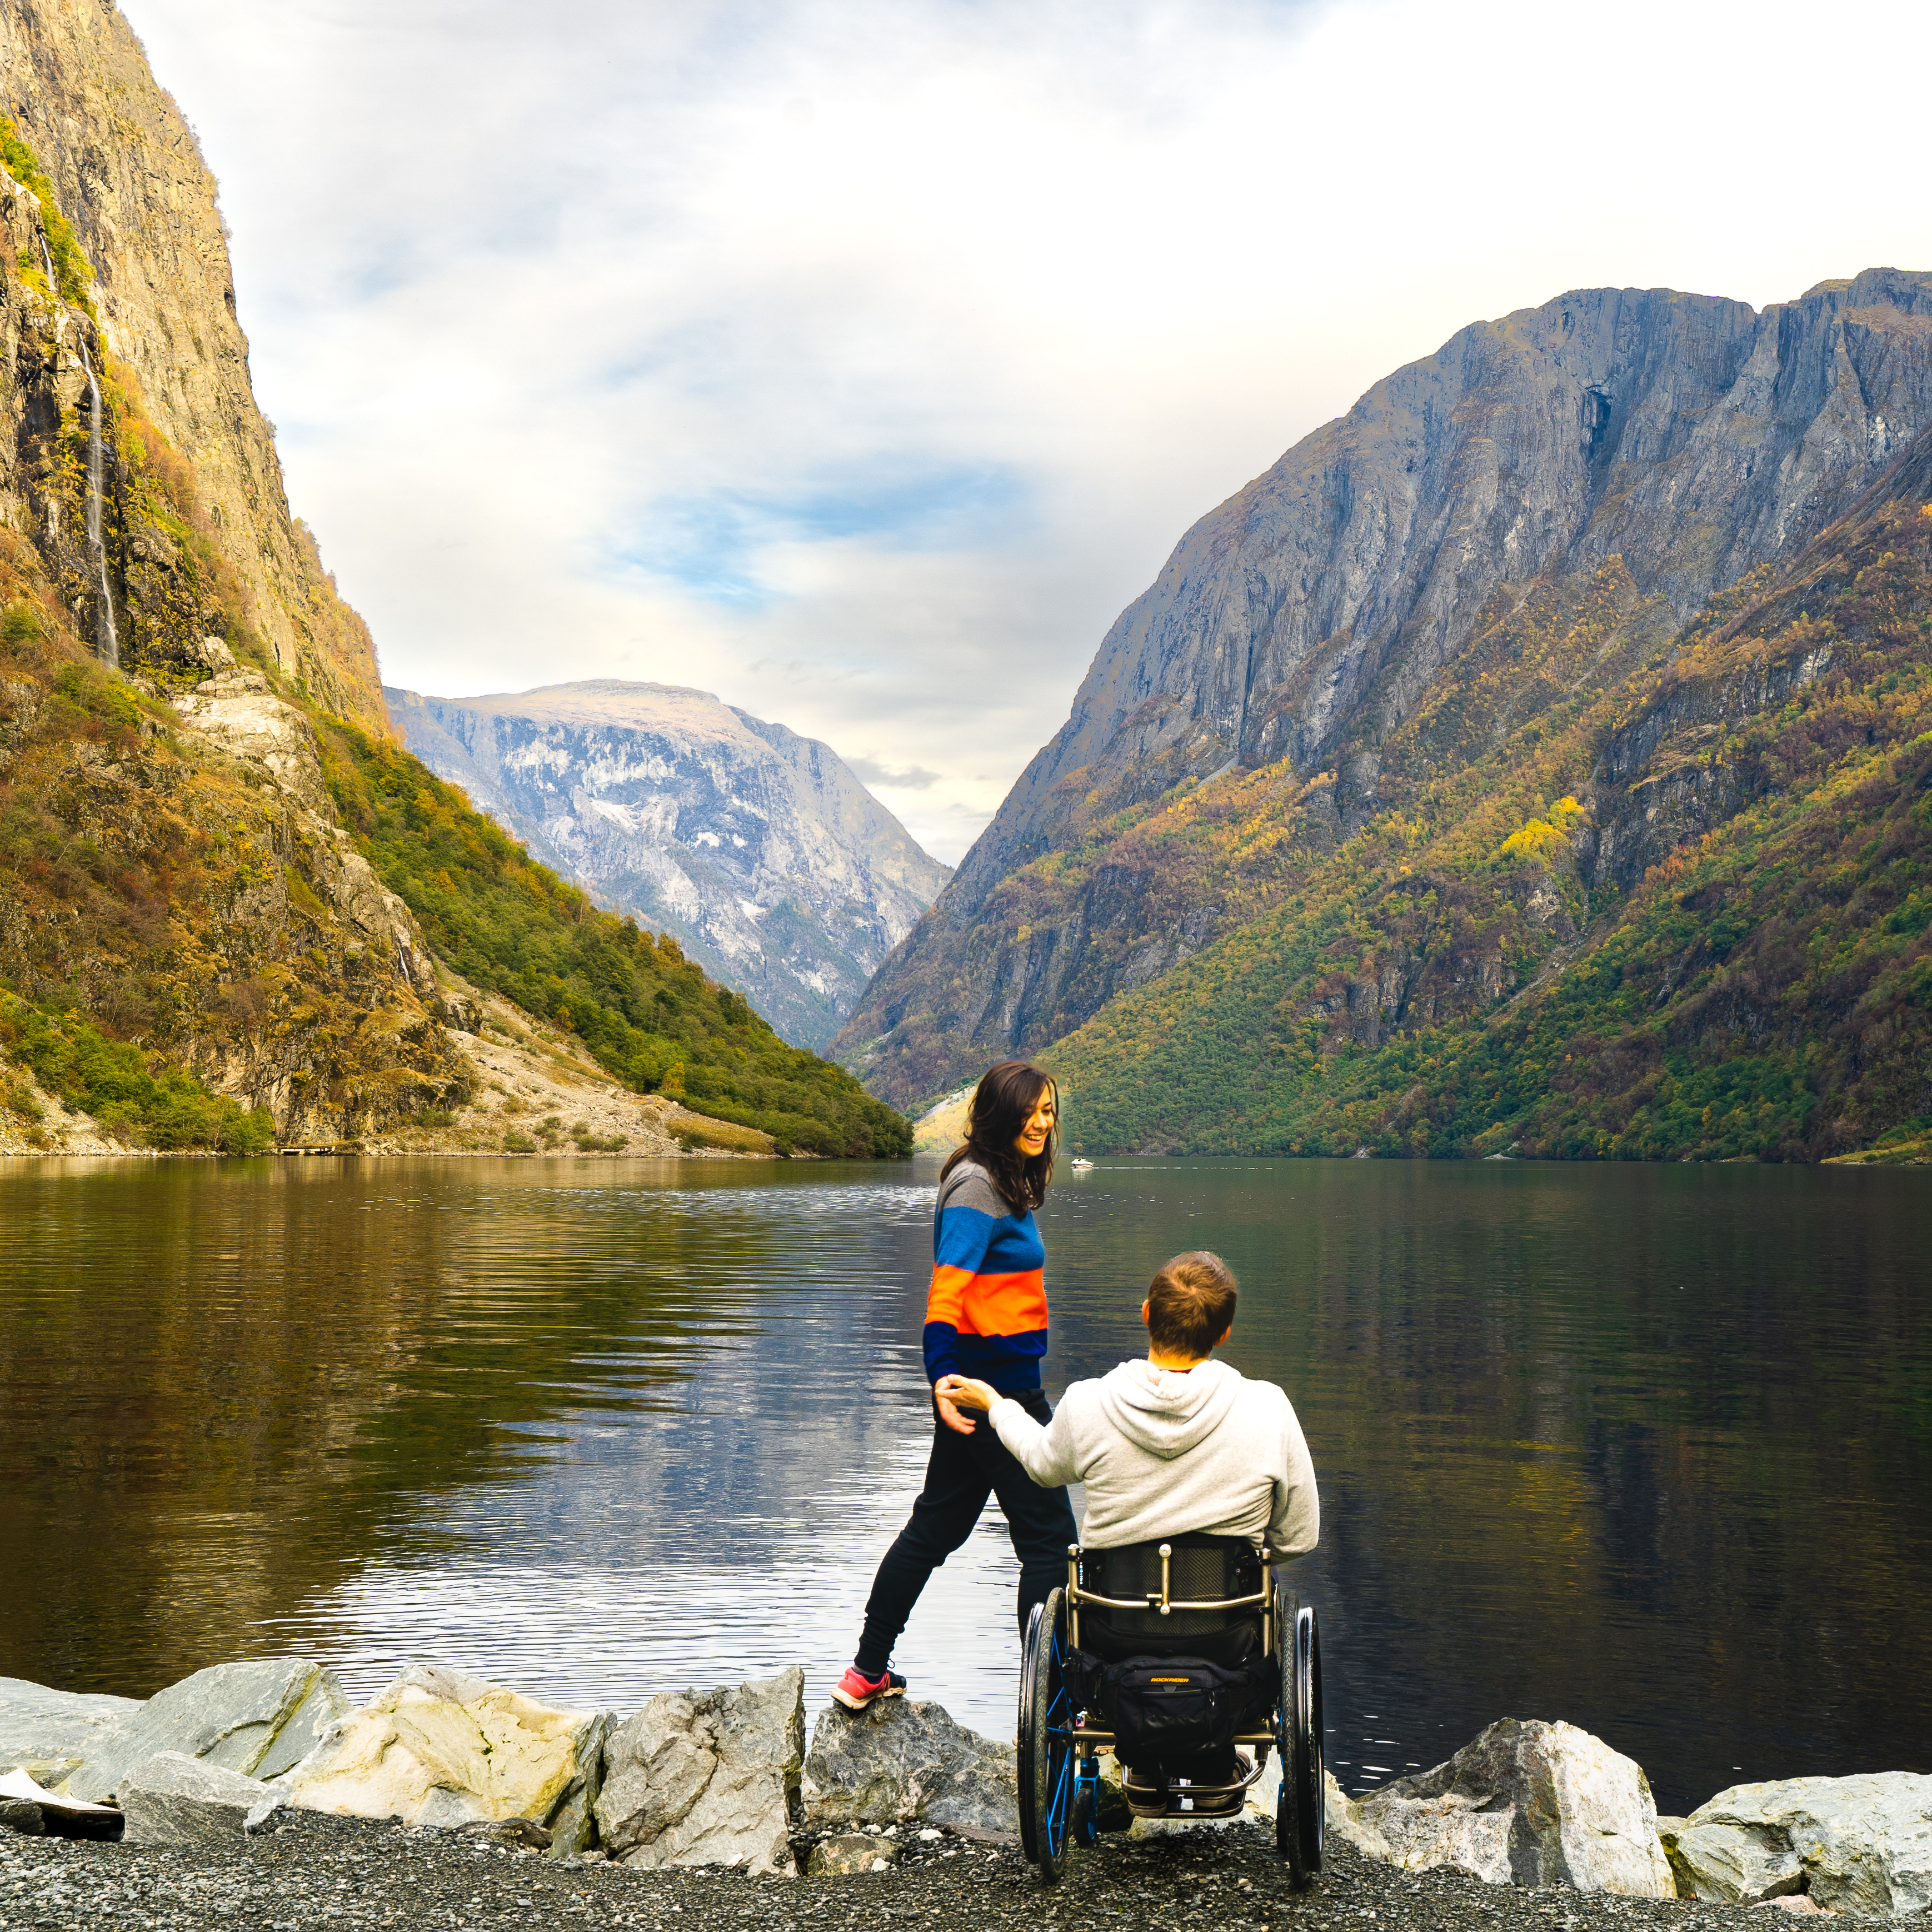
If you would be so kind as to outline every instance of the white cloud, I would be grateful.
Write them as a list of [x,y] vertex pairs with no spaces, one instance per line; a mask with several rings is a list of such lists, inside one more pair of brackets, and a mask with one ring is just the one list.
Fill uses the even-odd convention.
[[[1910,113],[1873,94],[1932,54],[1926,10],[1878,0],[1828,35],[1797,9],[1636,0],[1614,12],[1504,0],[1022,5],[918,0],[535,8],[503,0],[343,0],[265,7],[234,0],[127,0],[127,10],[221,176],[260,396],[280,426],[292,497],[375,632],[390,680],[452,695],[602,675],[698,684],[904,778],[880,792],[936,856],[956,860],[1035,748],[1054,731],[1100,636],[1190,522],[1381,375],[1472,320],[1591,284],[1668,284],[1766,302],[1872,264],[1932,266],[1932,238]],[[1856,170],[1840,166],[1842,104],[1858,101]]]

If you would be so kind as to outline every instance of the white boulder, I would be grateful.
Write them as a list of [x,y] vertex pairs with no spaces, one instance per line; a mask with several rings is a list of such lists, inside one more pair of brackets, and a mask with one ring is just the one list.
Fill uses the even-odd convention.
[[1776,1780],[1732,1786],[1719,1793],[1684,1819],[1661,1821],[1662,1837],[1682,1894],[1702,1899],[1752,1902],[1805,1894],[1822,1910],[1870,1916],[1911,1916],[1932,1906],[1932,1774],[1894,1772]]
[[605,1745],[604,1782],[594,1808],[602,1844],[610,1857],[638,1867],[727,1865],[763,1874],[794,1870],[790,1841],[804,1752],[803,1671],[794,1667],[732,1689],[660,1694],[611,1732]]
[[396,1816],[410,1824],[450,1827],[524,1817],[549,1828],[559,1856],[587,1844],[590,1803],[594,1800],[608,1716],[553,1709],[445,1666],[418,1666],[406,1671],[370,1704],[339,1718],[284,1782],[286,1802],[301,1809],[366,1817]]
[[1588,1732],[1568,1724],[1509,1719],[1492,1725],[1445,1763],[1412,1778],[1400,1778],[1354,1804],[1342,1832],[1366,1850],[1378,1838],[1387,1848],[1387,1861],[1409,1870],[1454,1865],[1490,1882],[1657,1898],[1675,1898],[1678,1890],[1658,1834],[1654,1802],[1642,1768]]

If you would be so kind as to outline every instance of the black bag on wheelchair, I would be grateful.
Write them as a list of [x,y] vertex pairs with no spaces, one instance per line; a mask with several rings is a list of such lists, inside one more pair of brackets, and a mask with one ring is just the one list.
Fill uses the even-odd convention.
[[1107,1664],[1085,1653],[1075,1652],[1080,1668],[1068,1673],[1101,1726],[1114,1733],[1116,1754],[1123,1762],[1191,1756],[1222,1751],[1273,1707],[1274,1660],[1257,1654],[1232,1668],[1199,1658],[1139,1657]]

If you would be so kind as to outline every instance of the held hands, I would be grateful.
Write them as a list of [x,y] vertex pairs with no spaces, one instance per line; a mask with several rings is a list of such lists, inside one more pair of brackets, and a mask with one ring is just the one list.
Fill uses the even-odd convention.
[[973,1433],[974,1424],[960,1412],[965,1410],[988,1412],[998,1397],[998,1392],[986,1382],[952,1373],[941,1377],[934,1387],[935,1403],[943,1421],[958,1432]]

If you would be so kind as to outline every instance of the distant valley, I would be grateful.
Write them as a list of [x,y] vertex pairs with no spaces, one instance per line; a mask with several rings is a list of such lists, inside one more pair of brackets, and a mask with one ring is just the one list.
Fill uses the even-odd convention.
[[951,871],[929,858],[830,748],[693,689],[648,683],[596,680],[507,695],[450,700],[386,688],[390,718],[412,751],[550,865],[608,905],[677,938],[688,956],[750,1000],[788,1041],[818,1050],[826,1047],[882,961],[939,893]]

